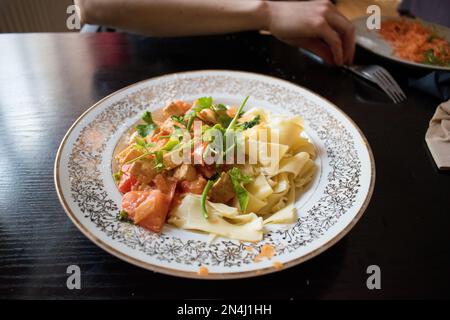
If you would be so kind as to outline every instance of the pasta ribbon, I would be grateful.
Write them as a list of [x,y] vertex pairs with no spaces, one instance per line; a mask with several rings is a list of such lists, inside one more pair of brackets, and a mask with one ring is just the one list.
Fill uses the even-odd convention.
[[212,205],[208,200],[207,202],[209,218],[205,220],[201,213],[201,199],[199,195],[187,194],[178,206],[172,212],[168,222],[182,229],[196,230],[214,234],[238,240],[254,242],[262,240],[263,234],[263,222],[262,218],[253,213],[242,215],[235,214],[235,211],[226,205],[222,204],[216,204]]

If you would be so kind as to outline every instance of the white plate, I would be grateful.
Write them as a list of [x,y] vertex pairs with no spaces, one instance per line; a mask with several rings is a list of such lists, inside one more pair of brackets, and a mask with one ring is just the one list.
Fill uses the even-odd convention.
[[[432,70],[445,70],[449,71],[450,67],[438,66],[414,62],[396,57],[393,53],[392,46],[379,35],[378,30],[369,30],[366,25],[367,17],[363,17],[353,20],[356,30],[356,43],[362,47],[374,53],[394,61],[409,65]],[[448,41],[450,41],[450,29],[443,26],[419,20],[423,25],[433,27],[436,29],[437,33]],[[382,17],[382,21],[393,19],[401,19],[398,17]]]
[[[322,252],[338,241],[352,228],[363,213],[368,204],[374,187],[375,169],[373,157],[366,139],[357,127],[340,109],[312,92],[285,81],[257,74],[229,71],[200,71],[168,75],[143,81],[120,90],[101,100],[85,112],[68,131],[59,148],[55,164],[55,184],[61,202],[67,214],[81,231],[97,245],[114,255],[133,264],[162,273],[185,277],[215,279],[250,277],[276,271],[273,265],[275,261],[283,263],[285,268],[298,264]],[[192,100],[201,96],[212,96],[217,101],[230,104],[239,104],[247,94],[251,96],[246,106],[259,106],[276,113],[300,114],[304,117],[308,136],[313,140],[318,152],[317,162],[319,172],[309,187],[295,203],[300,217],[296,224],[276,226],[260,243],[251,244],[256,250],[250,252],[244,249],[250,244],[221,238],[209,243],[207,235],[178,229],[166,224],[162,234],[158,235],[127,223],[118,222],[115,218],[120,207],[121,196],[115,185],[111,174],[112,156],[115,147],[121,137],[139,118],[144,110],[156,110],[172,98]],[[270,260],[258,262],[254,261],[260,247],[267,242],[276,247],[276,256]],[[200,266],[208,267],[209,275],[200,277],[197,273]]]

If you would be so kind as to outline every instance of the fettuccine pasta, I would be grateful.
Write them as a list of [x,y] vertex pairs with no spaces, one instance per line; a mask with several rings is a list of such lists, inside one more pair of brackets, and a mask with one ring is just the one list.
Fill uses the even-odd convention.
[[[300,116],[274,115],[260,108],[252,108],[244,113],[243,108],[246,101],[238,108],[214,103],[211,97],[202,97],[192,103],[181,101],[170,102],[164,109],[164,118],[160,121],[153,120],[151,113],[145,113],[126,147],[117,154],[115,158],[120,170],[114,174],[120,191],[123,193],[122,208],[119,218],[130,221],[154,232],[161,232],[166,221],[176,227],[208,233],[212,239],[219,236],[245,241],[260,241],[263,237],[265,226],[271,224],[288,224],[297,221],[295,202],[301,190],[310,183],[318,169],[315,163],[316,151],[314,146],[304,133],[303,121]],[[173,159],[183,159],[189,161],[179,163]],[[187,150],[188,155],[179,156]],[[227,140],[231,134],[232,140]]]

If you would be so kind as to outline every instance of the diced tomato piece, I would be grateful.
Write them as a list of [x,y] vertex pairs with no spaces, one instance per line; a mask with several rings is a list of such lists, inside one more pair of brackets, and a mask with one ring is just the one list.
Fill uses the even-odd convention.
[[125,193],[129,192],[134,184],[138,181],[137,180],[134,176],[132,176],[126,173],[123,173],[120,180],[119,185],[118,187],[120,192]]
[[177,204],[173,204],[175,193],[176,195],[176,190],[178,182],[178,180],[172,177],[164,177],[164,176],[160,174],[155,177],[153,181],[155,182],[156,188],[162,192],[167,197],[169,204],[169,208],[173,208]]
[[237,107],[236,106],[232,106],[226,111],[227,115],[231,118],[235,118],[233,117],[235,116],[237,111]]
[[125,210],[130,218],[134,218],[136,208],[150,195],[150,191],[130,191],[123,195],[122,200],[122,209]]
[[177,183],[177,179],[176,179],[172,177],[166,177],[160,174],[158,174],[154,179],[155,184],[157,189],[158,189],[169,198],[170,202],[171,201],[174,195],[176,189]]
[[180,186],[182,191],[185,193],[202,194],[203,191],[206,184],[206,179],[201,176],[197,176],[199,177],[196,180],[192,181],[186,181],[188,180],[181,181]]
[[183,101],[179,100],[175,102],[177,103],[177,105],[180,109],[180,111],[184,114],[189,110],[190,110],[192,106],[190,103]]
[[167,196],[159,190],[153,190],[143,202],[136,208],[134,218],[134,222],[139,225],[147,229],[157,233],[161,232],[165,222],[169,210],[170,202]]
[[129,217],[137,224],[149,230],[156,232],[161,232],[165,222],[168,212],[170,203],[167,196],[159,190],[154,190],[150,191],[132,191],[125,194],[122,199],[122,208],[127,212]]
[[164,114],[167,116],[176,115],[176,116],[180,116],[184,114],[191,108],[191,104],[183,101],[181,100],[174,100],[176,101],[172,101],[166,105],[163,109]]

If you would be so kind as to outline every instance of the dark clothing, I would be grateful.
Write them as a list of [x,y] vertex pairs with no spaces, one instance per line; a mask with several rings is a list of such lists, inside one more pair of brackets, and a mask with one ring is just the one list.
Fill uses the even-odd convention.
[[439,24],[445,26],[450,27],[450,1],[446,0],[403,0],[399,6],[398,10],[402,13],[411,15],[422,19],[431,22]]

